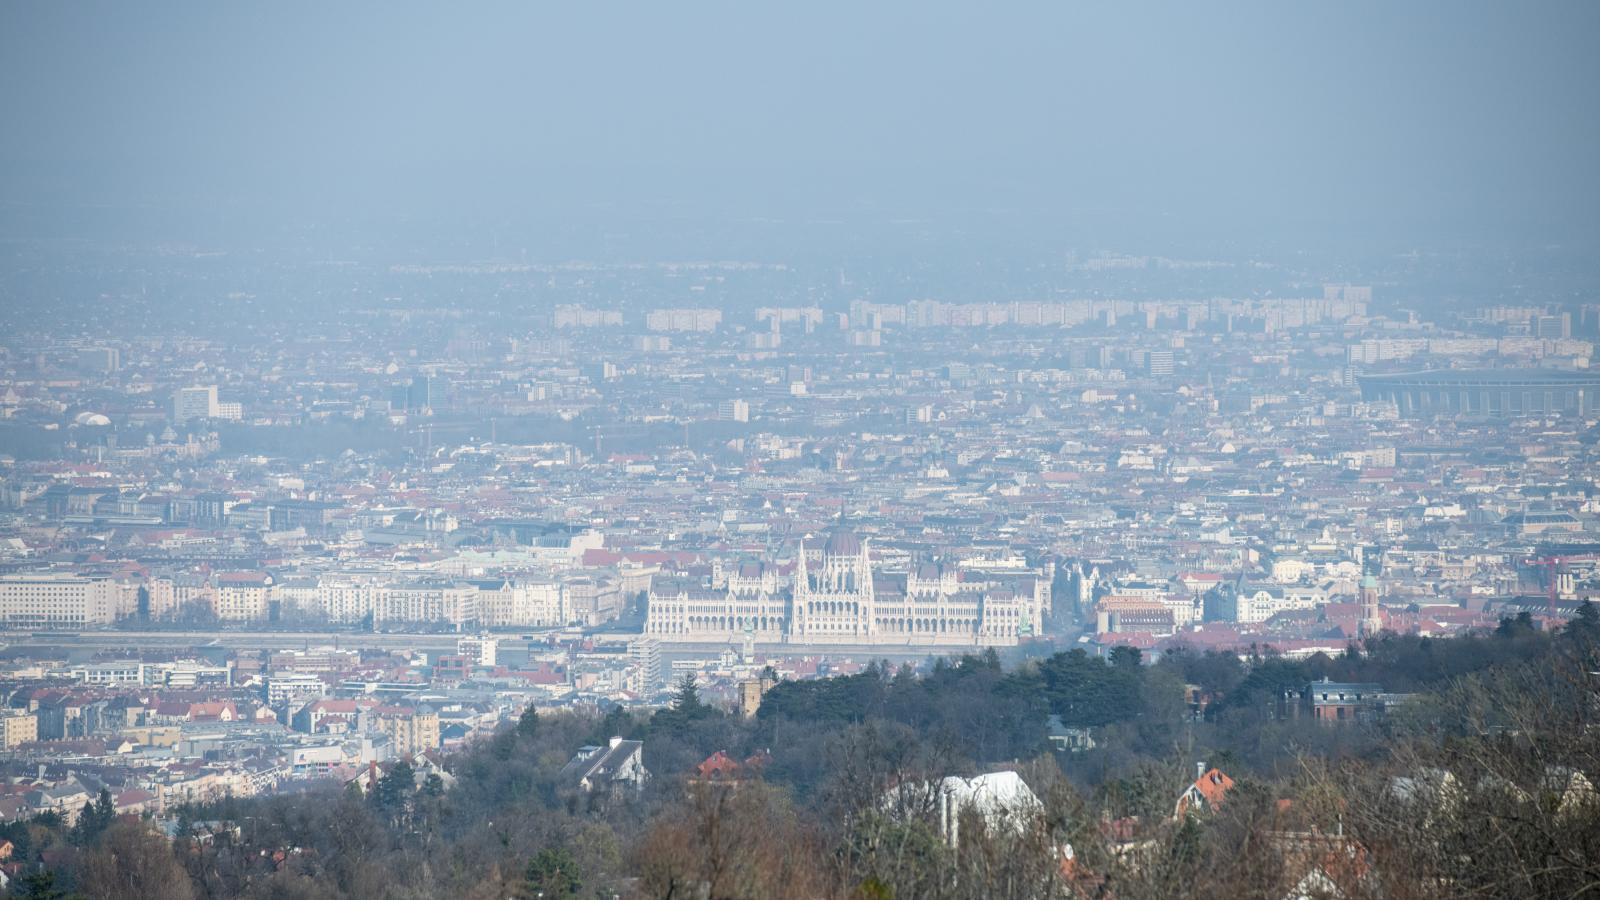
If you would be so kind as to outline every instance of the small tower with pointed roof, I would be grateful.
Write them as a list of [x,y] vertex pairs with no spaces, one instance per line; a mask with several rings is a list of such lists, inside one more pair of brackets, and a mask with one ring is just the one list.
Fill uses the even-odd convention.
[[1368,574],[1362,578],[1360,590],[1360,600],[1362,611],[1361,632],[1364,637],[1377,636],[1383,629],[1383,625],[1379,603],[1379,586],[1375,576]]

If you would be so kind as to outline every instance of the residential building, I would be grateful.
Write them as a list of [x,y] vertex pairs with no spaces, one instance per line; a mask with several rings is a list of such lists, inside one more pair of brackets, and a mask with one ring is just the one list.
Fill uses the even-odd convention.
[[1341,683],[1325,679],[1286,691],[1280,703],[1280,714],[1289,718],[1308,717],[1324,724],[1343,724],[1370,720],[1398,697],[1385,693],[1382,685],[1374,683]]
[[378,730],[387,735],[396,751],[405,754],[415,754],[439,748],[440,744],[439,716],[433,709],[425,707],[383,706],[372,710],[372,716]]
[[619,736],[611,738],[606,746],[583,746],[558,774],[558,781],[565,788],[587,794],[616,797],[641,789],[650,776],[642,761],[642,741],[625,740]]
[[0,712],[0,748],[8,750],[20,744],[38,740],[38,719],[34,714],[26,710],[16,709],[7,709]]

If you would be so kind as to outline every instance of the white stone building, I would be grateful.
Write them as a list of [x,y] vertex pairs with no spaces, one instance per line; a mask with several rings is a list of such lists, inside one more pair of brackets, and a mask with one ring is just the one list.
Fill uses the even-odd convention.
[[1034,632],[1050,606],[1050,572],[1031,569],[999,572],[928,563],[914,564],[904,573],[878,572],[873,564],[869,543],[848,530],[837,527],[818,543],[801,542],[792,575],[784,580],[772,564],[747,560],[725,576],[716,569],[709,584],[659,578],[651,591],[645,634],[671,642],[714,642],[750,640],[805,645],[958,646],[1007,646]]

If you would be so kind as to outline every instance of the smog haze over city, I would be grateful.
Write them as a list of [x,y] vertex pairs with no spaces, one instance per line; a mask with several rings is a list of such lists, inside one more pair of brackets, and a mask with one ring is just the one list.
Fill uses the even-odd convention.
[[1600,6],[1588,2],[843,4],[3,2],[0,20],[0,893],[25,898],[1214,898],[1577,897],[1600,890],[1600,308]]

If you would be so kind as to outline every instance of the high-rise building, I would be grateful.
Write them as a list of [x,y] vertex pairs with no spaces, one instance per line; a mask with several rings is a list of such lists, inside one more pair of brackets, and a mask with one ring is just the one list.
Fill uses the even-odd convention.
[[492,667],[497,664],[497,657],[498,639],[486,635],[482,635],[475,637],[465,637],[457,640],[457,654],[467,658],[474,666]]
[[719,418],[726,421],[749,422],[749,404],[746,400],[731,399],[722,402],[719,406]]
[[1546,315],[1537,317],[1533,323],[1536,337],[1549,340],[1570,338],[1572,336],[1571,317],[1570,313],[1563,313],[1556,315]]
[[1147,374],[1153,377],[1171,376],[1174,371],[1174,353],[1170,350],[1156,350],[1147,352],[1145,364]]
[[182,423],[192,419],[216,418],[220,409],[216,385],[181,388],[174,392],[172,399],[172,419],[174,423]]
[[634,664],[638,693],[647,697],[654,694],[664,686],[661,647],[660,639],[646,637],[632,640],[628,646],[630,661]]
[[405,409],[412,411],[422,411],[436,409],[441,404],[443,389],[442,380],[430,375],[418,375],[413,378],[407,391]]
[[722,310],[710,308],[679,308],[677,309],[658,309],[650,311],[646,314],[646,329],[653,332],[670,331],[713,332],[719,327],[722,317]]

